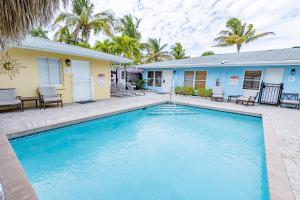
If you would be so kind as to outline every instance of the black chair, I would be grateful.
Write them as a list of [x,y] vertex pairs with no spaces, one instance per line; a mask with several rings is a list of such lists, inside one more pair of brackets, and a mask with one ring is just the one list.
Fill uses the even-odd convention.
[[283,107],[285,105],[293,106],[297,109],[299,110],[300,104],[299,98],[299,94],[297,93],[282,93],[280,102],[280,106]]

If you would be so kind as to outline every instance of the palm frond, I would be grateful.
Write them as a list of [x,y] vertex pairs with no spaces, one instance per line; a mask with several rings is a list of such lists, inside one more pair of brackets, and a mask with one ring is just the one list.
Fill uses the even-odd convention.
[[0,4],[1,4],[1,8],[0,17],[1,21],[0,26],[0,48],[5,49],[10,46],[18,44],[35,26],[46,26],[52,19],[55,13],[60,7],[62,4],[66,6],[69,0],[50,0],[52,1],[44,0],[35,1],[29,0],[2,0]]
[[256,34],[250,38],[247,39],[246,42],[247,43],[254,41],[260,38],[262,38],[269,35],[275,35],[275,33],[273,32],[263,32],[265,33],[260,33]]

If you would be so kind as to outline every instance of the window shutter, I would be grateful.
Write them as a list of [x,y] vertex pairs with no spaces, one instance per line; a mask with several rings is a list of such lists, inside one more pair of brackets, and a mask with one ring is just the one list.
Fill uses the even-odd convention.
[[48,59],[44,58],[38,58],[38,65],[40,81],[40,85],[50,85],[49,72],[48,63]]
[[50,80],[50,84],[53,85],[60,85],[61,83],[61,73],[60,64],[58,59],[49,59],[49,64]]

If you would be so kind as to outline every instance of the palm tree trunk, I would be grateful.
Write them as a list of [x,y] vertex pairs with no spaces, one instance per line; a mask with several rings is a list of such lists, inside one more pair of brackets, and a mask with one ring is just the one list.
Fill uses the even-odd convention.
[[241,48],[241,45],[237,45],[237,53],[239,53]]

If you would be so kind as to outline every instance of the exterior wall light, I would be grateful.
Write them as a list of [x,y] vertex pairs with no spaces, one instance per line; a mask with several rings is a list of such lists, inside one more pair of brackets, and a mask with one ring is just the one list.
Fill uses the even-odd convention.
[[66,61],[65,62],[67,66],[71,66],[71,60],[70,59],[66,59]]
[[296,71],[296,69],[294,67],[291,71],[291,75],[295,75]]

